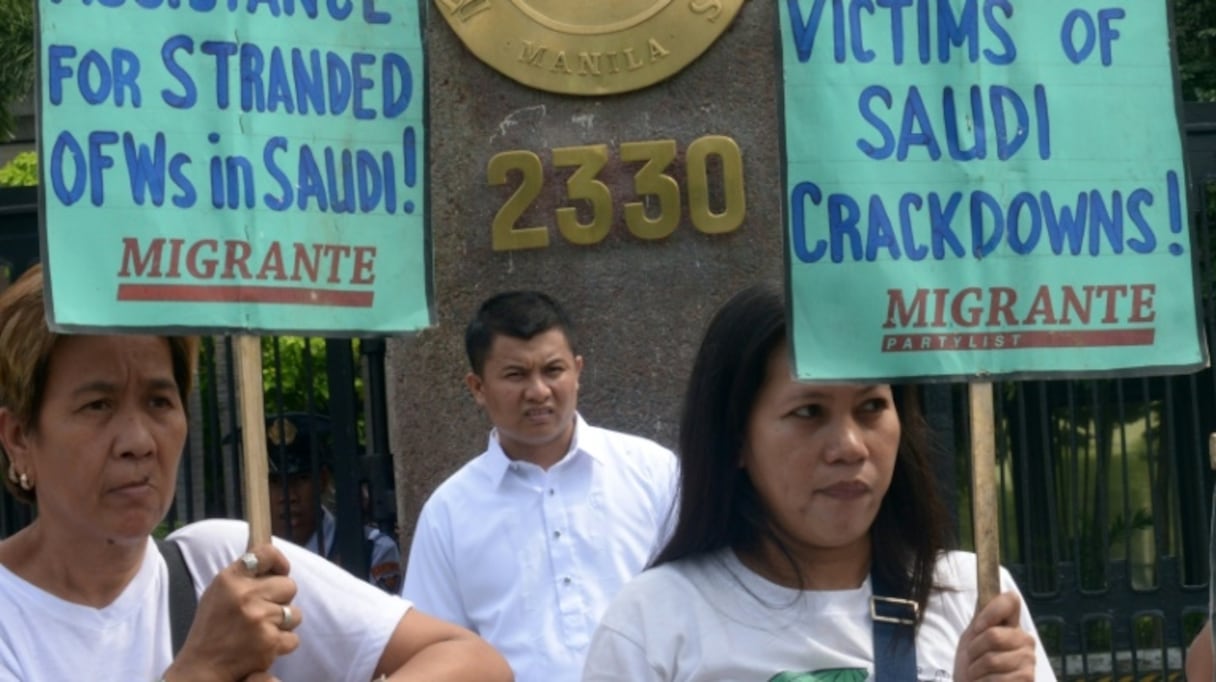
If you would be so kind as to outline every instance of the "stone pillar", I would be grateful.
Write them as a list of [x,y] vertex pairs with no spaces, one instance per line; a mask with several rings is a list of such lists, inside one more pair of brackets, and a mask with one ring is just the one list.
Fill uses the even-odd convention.
[[[775,3],[746,0],[730,28],[697,60],[670,79],[636,92],[600,97],[558,95],[524,87],[493,70],[468,51],[434,5],[429,6],[425,31],[429,77],[430,201],[436,327],[408,338],[391,340],[388,350],[389,409],[403,547],[407,549],[421,505],[441,481],[485,447],[489,424],[465,388],[464,327],[482,299],[506,289],[537,288],[556,296],[574,317],[579,352],[585,359],[578,409],[591,423],[644,435],[674,448],[683,390],[697,344],[710,315],[731,293],[757,280],[780,281],[783,265],[781,213],[779,99]],[[693,142],[710,135],[734,139],[742,153],[746,214],[739,229],[721,234],[704,234],[690,221],[686,153]],[[667,171],[680,184],[680,223],[666,239],[646,241],[629,233],[622,205],[641,200],[632,183],[640,164],[621,161],[621,143],[675,139],[678,155]],[[571,243],[558,231],[555,208],[585,204],[565,198],[571,168],[555,168],[551,149],[600,143],[608,146],[608,162],[598,176],[611,190],[614,210],[611,231],[601,242],[587,246]],[[543,165],[543,186],[515,225],[549,227],[548,247],[498,252],[491,247],[493,219],[521,183],[518,173],[509,174],[507,184],[491,186],[486,167],[492,156],[512,149],[536,153]],[[709,163],[712,211],[723,211],[722,164]],[[579,220],[591,220],[584,205]]]

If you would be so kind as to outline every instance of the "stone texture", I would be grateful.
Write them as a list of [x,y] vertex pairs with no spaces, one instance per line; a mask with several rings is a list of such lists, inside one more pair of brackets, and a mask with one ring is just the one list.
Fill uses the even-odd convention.
[[[782,263],[779,97],[775,4],[748,0],[727,32],[702,57],[672,79],[635,93],[598,98],[553,95],[517,85],[473,57],[432,6],[426,24],[429,88],[430,200],[436,328],[388,344],[389,405],[403,546],[407,548],[421,504],[443,479],[484,448],[489,425],[464,386],[463,328],[482,299],[506,289],[537,288],[557,296],[575,319],[578,349],[585,359],[579,410],[592,423],[645,435],[674,447],[684,385],[699,338],[712,311],[735,290],[758,280],[781,281]],[[616,211],[611,234],[593,247],[567,243],[557,232],[553,209],[564,204],[566,170],[553,170],[548,151],[562,146],[607,144],[614,159],[620,142],[675,139],[681,154],[672,168],[684,194],[681,224],[668,239],[650,243],[632,236],[624,226],[622,203],[635,200],[631,167],[613,159],[601,177],[612,189]],[[682,154],[692,141],[708,134],[734,138],[743,152],[747,215],[742,228],[726,235],[707,235],[695,230],[688,218]],[[495,153],[514,149],[535,151],[544,162],[546,177],[541,195],[518,225],[551,225],[550,245],[543,249],[495,253],[491,248],[491,221],[519,181],[496,187],[487,183],[486,164]]]

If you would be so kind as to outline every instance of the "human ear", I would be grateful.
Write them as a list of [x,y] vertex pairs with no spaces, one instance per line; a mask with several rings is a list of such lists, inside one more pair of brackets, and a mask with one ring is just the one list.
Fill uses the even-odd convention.
[[14,413],[8,407],[0,407],[0,445],[2,445],[10,463],[10,472],[0,472],[5,475],[11,474],[15,477],[17,473],[29,473],[30,465],[28,453],[30,446],[30,432],[19,421]]
[[476,372],[469,372],[465,378],[466,385],[472,396],[479,406],[484,407],[485,403],[483,392],[483,380]]

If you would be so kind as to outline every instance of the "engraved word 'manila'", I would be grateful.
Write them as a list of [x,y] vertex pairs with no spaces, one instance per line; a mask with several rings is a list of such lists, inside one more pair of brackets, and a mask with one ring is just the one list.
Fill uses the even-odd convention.
[[567,53],[567,50],[553,50],[523,39],[519,61],[536,68],[582,76],[599,76],[637,70],[660,61],[671,53],[655,39],[650,37],[640,57],[632,46],[616,51]]
[[463,22],[467,22],[472,17],[481,12],[491,9],[491,4],[490,0],[438,0],[443,4],[450,14],[455,16]]

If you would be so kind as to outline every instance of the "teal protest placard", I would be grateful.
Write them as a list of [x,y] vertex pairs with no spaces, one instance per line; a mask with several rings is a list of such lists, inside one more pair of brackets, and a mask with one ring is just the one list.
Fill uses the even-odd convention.
[[1196,308],[1183,160],[1177,113],[1166,2],[983,0],[778,0],[782,75],[788,280],[796,372],[803,379],[828,380],[1106,374],[1134,368],[1142,372],[1189,371],[1208,362]]
[[67,330],[147,330],[274,331],[338,335],[413,331],[431,324],[429,243],[426,219],[425,69],[418,2],[376,0],[39,0],[40,117],[39,142],[43,214],[43,257],[49,275],[53,326]]

